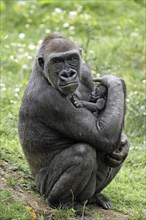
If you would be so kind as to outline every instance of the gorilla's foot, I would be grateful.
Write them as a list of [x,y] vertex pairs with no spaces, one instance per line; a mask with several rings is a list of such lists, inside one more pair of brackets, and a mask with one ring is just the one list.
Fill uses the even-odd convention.
[[76,215],[77,215],[81,216],[83,211],[83,205],[79,203],[75,202],[74,203],[70,202],[65,203],[61,204],[61,209],[72,209],[72,207],[75,211]]
[[97,196],[96,201],[96,203],[100,206],[105,209],[112,209],[113,207],[112,203],[108,198],[103,195],[99,193]]
[[94,195],[88,202],[90,204],[96,204],[100,206],[105,209],[112,209],[113,207],[112,202],[106,197],[102,194],[100,193],[98,193]]
[[61,203],[53,201],[54,202],[49,202],[47,198],[46,201],[51,208],[54,208],[65,209],[63,210],[68,209],[72,209],[72,207],[75,211],[76,216],[81,217],[81,220],[95,220],[90,216],[86,215],[82,216],[83,212],[83,204],[78,203],[76,202],[72,203],[72,202]]
[[76,214],[81,216],[83,211],[83,205],[79,203],[75,202],[74,203],[72,202],[65,202],[53,201],[49,201],[47,198],[46,201],[51,208],[57,208],[65,210],[66,209],[72,209],[72,208],[74,209]]
[[54,208],[59,208],[60,206],[60,202],[58,201],[50,201],[47,197],[46,201],[49,206],[49,207]]

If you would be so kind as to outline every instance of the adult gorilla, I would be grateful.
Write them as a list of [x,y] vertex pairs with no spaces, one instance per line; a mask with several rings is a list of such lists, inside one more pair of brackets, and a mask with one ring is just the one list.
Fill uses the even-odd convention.
[[57,34],[52,34],[43,41],[36,57],[32,73],[23,98],[19,116],[19,131],[20,141],[24,152],[35,180],[37,188],[41,194],[45,196],[49,204],[56,207],[65,204],[69,205],[74,199],[74,204],[82,204],[87,200],[98,204],[107,209],[111,207],[110,201],[100,194],[101,190],[107,186],[116,175],[128,153],[129,147],[128,139],[125,135],[121,135],[123,125],[125,110],[125,85],[123,81],[117,77],[109,75],[100,79],[101,83],[107,87],[108,92],[106,105],[103,111],[96,117],[87,108],[76,108],[70,100],[73,94],[80,99],[85,101],[89,101],[90,95],[93,90],[93,81],[89,70],[86,64],[83,64],[80,53],[80,50],[75,43]]

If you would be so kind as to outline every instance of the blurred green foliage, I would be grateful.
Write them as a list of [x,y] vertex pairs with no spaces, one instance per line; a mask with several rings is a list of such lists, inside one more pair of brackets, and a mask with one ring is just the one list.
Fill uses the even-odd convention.
[[[1,2],[0,8],[2,13],[1,17],[2,25],[1,31],[2,41],[2,64],[1,69],[2,75],[1,94],[2,98],[4,115],[17,118],[18,107],[27,81],[30,73],[36,50],[43,38],[50,32],[59,32],[64,35],[77,42],[83,49],[83,58],[90,66],[94,75],[115,74],[125,79],[128,91],[127,104],[126,131],[130,137],[134,137],[143,142],[144,130],[144,120],[145,110],[144,105],[145,101],[144,92],[146,82],[144,72],[145,65],[144,48],[144,5],[143,1],[107,1],[92,1],[51,1],[33,0],[29,5],[27,1],[14,1],[6,0]],[[14,107],[10,111],[10,106]],[[9,128],[4,131],[8,132]]]

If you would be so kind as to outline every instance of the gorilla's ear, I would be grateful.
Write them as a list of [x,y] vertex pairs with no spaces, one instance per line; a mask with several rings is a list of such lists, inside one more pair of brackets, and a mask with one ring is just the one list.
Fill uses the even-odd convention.
[[42,68],[44,68],[44,61],[43,57],[39,57],[38,60],[39,66]]

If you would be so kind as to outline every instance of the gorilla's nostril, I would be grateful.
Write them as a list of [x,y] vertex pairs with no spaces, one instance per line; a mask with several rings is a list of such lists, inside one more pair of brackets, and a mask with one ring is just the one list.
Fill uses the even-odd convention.
[[77,75],[77,72],[75,70],[71,70],[70,73],[70,77]]
[[59,74],[61,78],[66,78],[75,77],[77,74],[78,73],[74,70],[64,70]]
[[68,74],[67,71],[63,71],[60,75],[61,77],[68,78]]

